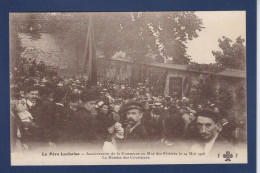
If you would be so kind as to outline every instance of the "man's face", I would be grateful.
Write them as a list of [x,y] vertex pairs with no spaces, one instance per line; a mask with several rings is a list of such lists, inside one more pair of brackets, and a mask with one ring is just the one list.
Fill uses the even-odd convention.
[[157,120],[160,118],[160,114],[152,114],[152,117]]
[[199,132],[201,138],[205,141],[209,141],[215,137],[218,133],[218,128],[219,130],[218,126],[211,118],[207,117],[198,116],[197,121],[197,125]]
[[70,100],[69,105],[72,109],[77,109],[78,105],[79,105],[78,101],[71,101]]
[[108,107],[109,106],[106,105],[102,106],[101,111],[103,114],[107,114],[108,112]]
[[32,103],[36,103],[36,102],[39,97],[39,91],[35,90],[37,91],[30,91],[27,95],[27,99],[31,101]]
[[128,111],[127,112],[127,120],[129,120],[130,124],[135,124],[141,121],[142,115],[143,117],[143,112],[139,111],[141,110],[136,109],[132,109]]
[[194,121],[195,119],[195,117],[193,113],[190,113],[189,116],[191,121]]
[[20,93],[21,97],[24,98],[25,96],[25,92],[21,90]]
[[120,109],[120,105],[115,105],[115,109],[114,107],[115,112],[119,113]]
[[144,107],[147,111],[149,108],[149,103],[147,102],[146,101]]
[[85,102],[85,108],[91,112],[95,112],[96,101],[94,99],[93,101],[89,101]]
[[114,132],[114,125],[110,127],[108,127],[108,132],[111,134],[115,133]]
[[217,107],[215,108],[214,109],[215,112],[219,112],[219,110]]
[[49,94],[48,97],[52,102],[54,99],[54,93],[53,92]]

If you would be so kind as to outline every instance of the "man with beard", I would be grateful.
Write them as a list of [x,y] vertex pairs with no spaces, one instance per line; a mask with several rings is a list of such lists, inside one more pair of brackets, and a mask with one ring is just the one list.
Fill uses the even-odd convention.
[[214,153],[223,152],[227,150],[231,150],[231,146],[220,134],[221,128],[222,130],[219,120],[220,122],[220,117],[218,113],[214,111],[208,109],[204,109],[197,113],[196,123],[197,129],[197,137],[196,142],[192,145],[191,150],[191,151],[198,152],[205,152],[206,155]]
[[137,102],[133,101],[131,101],[126,104],[123,112],[124,112],[126,117],[125,126],[125,143],[128,149],[132,144],[133,144],[140,149],[141,148],[146,147],[147,149],[147,145],[149,144],[149,137],[146,129],[144,125],[143,126],[142,118],[144,114],[144,111],[141,104]]

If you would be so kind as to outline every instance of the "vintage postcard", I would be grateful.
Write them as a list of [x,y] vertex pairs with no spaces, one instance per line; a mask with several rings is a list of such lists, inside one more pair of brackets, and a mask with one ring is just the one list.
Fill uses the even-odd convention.
[[9,13],[10,61],[10,116],[11,166],[28,165],[120,165],[173,164],[219,164],[248,163],[247,138],[247,123],[246,12],[242,11],[170,11],[166,12],[77,12]]

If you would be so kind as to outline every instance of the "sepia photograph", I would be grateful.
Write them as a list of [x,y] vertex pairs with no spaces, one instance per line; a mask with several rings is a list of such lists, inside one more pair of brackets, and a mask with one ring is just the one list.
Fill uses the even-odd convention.
[[57,12],[9,13],[10,109],[10,152],[12,166],[48,165],[132,165],[185,164],[215,164],[248,163],[247,116],[246,25],[246,11],[161,11],[156,12]]

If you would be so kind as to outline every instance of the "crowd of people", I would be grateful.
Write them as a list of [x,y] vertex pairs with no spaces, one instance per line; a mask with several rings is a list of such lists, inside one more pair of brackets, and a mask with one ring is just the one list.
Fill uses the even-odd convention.
[[119,82],[111,81],[100,81],[95,85],[90,84],[86,79],[80,76],[63,76],[46,66],[42,61],[38,62],[34,59],[22,59],[19,66],[13,69],[10,76],[11,86],[11,139],[12,151],[22,150],[23,151],[31,150],[43,146],[57,148],[65,145],[69,146],[76,145],[90,145],[98,149],[105,151],[116,151],[121,149],[135,147],[142,148],[173,148],[179,146],[183,146],[184,143],[189,145],[190,150],[194,150],[209,153],[219,143],[232,145],[239,141],[239,131],[244,130],[240,122],[231,119],[227,116],[223,116],[222,111],[214,102],[208,100],[203,103],[197,103],[190,98],[184,97],[180,98],[174,93],[169,96],[154,94],[148,80],[142,83],[130,84],[127,80]]

